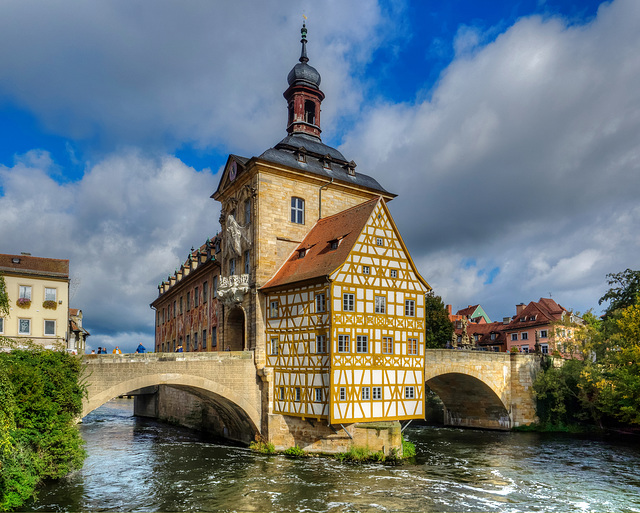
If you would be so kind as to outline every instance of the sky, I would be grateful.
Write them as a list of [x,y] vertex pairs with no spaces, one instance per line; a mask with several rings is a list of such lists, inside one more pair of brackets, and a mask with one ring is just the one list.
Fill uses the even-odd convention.
[[70,259],[72,308],[83,309],[89,349],[103,346],[131,351],[140,343],[153,348],[154,314],[149,305],[157,296],[157,285],[185,261],[189,251],[218,232],[219,206],[212,198],[228,155],[257,156],[286,136],[286,75],[299,58],[301,20],[307,16],[309,63],[321,73],[323,142],[335,147],[397,197],[388,205],[421,275],[454,310],[479,303],[494,321],[515,314],[515,305],[550,297],[572,311],[601,313],[607,273],[640,268],[640,3],[636,0],[491,0],[358,0],[168,1],[115,0],[94,2],[3,0],[0,13],[0,253]]

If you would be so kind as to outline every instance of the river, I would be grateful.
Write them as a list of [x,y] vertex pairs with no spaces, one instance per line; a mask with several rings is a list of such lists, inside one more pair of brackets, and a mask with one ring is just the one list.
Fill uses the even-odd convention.
[[64,511],[293,511],[323,512],[344,511],[486,511],[505,512],[528,511],[640,511],[640,447],[637,440],[577,437],[566,435],[496,432],[428,427],[409,427],[404,433],[416,446],[416,463],[399,466],[342,463],[326,457],[299,459],[256,454],[245,448],[202,437],[198,433],[132,416],[132,400],[118,399],[106,404],[86,417],[80,427],[88,454],[84,468],[62,480],[43,487],[36,502],[28,505],[27,510]]

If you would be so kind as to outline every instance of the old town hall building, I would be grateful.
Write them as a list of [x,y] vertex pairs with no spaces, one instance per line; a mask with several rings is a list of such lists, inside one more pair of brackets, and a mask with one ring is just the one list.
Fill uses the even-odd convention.
[[395,197],[371,177],[356,171],[356,163],[322,142],[320,118],[323,98],[318,71],[308,64],[306,30],[303,25],[301,58],[288,75],[286,138],[257,157],[246,158],[230,154],[213,198],[221,203],[220,233],[192,252],[183,266],[159,286],[159,297],[151,304],[156,311],[156,352],[173,351],[182,344],[184,351],[253,351],[256,364],[270,384],[268,411],[270,415],[322,420],[327,424],[424,418],[424,294],[431,288],[418,272],[386,205]]

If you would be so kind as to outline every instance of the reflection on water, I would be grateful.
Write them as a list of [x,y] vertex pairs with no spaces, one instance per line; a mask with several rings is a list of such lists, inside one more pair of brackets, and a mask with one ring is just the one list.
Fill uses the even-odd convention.
[[405,434],[416,444],[417,456],[415,464],[398,466],[344,464],[328,458],[289,459],[282,456],[259,456],[245,448],[206,438],[187,430],[132,417],[132,400],[114,400],[86,417],[81,429],[89,456],[82,470],[42,489],[38,501],[27,508],[48,511],[388,511],[640,511],[640,451],[634,443],[522,433],[505,433],[419,427],[406,429]]

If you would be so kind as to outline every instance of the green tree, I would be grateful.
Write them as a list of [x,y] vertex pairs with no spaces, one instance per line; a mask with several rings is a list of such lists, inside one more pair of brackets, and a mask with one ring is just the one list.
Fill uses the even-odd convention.
[[10,302],[6,288],[6,283],[4,277],[2,273],[0,273],[0,317],[7,317],[10,312]]
[[599,305],[608,300],[609,305],[605,312],[605,316],[609,316],[617,310],[626,308],[635,303],[638,295],[640,295],[640,271],[635,271],[628,268],[625,271],[607,274],[607,282],[611,287],[599,300]]
[[444,304],[440,296],[436,296],[433,291],[429,291],[425,297],[425,324],[426,328],[425,339],[425,348],[444,348],[447,343],[451,341],[454,330],[454,326],[450,320]]

